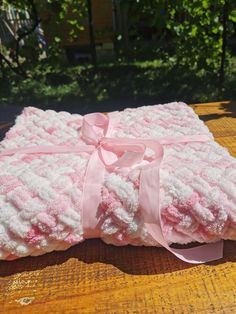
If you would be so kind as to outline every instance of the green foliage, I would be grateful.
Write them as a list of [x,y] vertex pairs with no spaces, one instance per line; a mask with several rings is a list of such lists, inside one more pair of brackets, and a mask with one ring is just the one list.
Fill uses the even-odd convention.
[[[21,13],[26,9],[29,13],[32,20],[42,19],[42,25],[50,29],[46,50],[46,57],[42,60],[42,51],[39,47],[34,30],[24,38],[25,44],[19,47],[19,58],[16,57],[16,40],[0,48],[2,55],[11,61],[12,66],[16,68],[20,65],[27,73],[29,77],[19,77],[10,71],[6,63],[0,61],[0,65],[3,70],[0,74],[0,103],[16,103],[24,105],[41,105],[48,106],[54,103],[77,102],[100,103],[116,99],[121,102],[120,96],[135,100],[141,99],[145,103],[151,102],[154,96],[161,101],[168,101],[179,98],[193,102],[212,100],[225,96],[235,97],[235,59],[231,58],[230,51],[226,49],[226,60],[233,63],[226,68],[225,91],[217,89],[219,70],[222,66],[224,38],[226,32],[226,40],[235,32],[236,14],[236,4],[235,0],[127,0],[115,1],[120,4],[121,27],[116,34],[117,43],[122,54],[118,54],[117,62],[110,65],[99,65],[96,73],[91,65],[72,67],[62,62],[62,55],[65,39],[73,43],[84,29],[84,21],[87,16],[87,0],[3,0],[3,6],[12,5]],[[141,29],[145,29],[145,35],[151,32],[152,41],[144,40]],[[28,31],[27,27],[21,27],[18,31],[18,38]],[[65,38],[62,28],[68,30],[69,35]]]
[[[9,7],[16,9],[20,17],[24,20],[26,16],[24,12],[28,13],[31,20],[31,25],[26,26],[22,22],[17,32],[16,38],[9,42],[5,43],[1,43],[0,52],[11,64],[12,68],[16,69],[20,67],[25,70],[28,76],[32,76],[32,68],[41,62],[43,55],[43,58],[47,57],[49,61],[58,58],[62,52],[64,38],[61,29],[65,27],[68,31],[68,36],[72,42],[78,38],[78,32],[84,30],[83,20],[87,15],[86,1],[82,0],[44,0],[40,1],[32,0],[3,0],[2,6],[0,3],[0,12]],[[46,53],[43,53],[44,48],[39,44],[36,29],[40,23],[44,28],[44,22],[50,29],[50,38],[46,43]],[[24,41],[24,46],[21,45],[21,36]],[[6,63],[2,63],[2,66],[6,65]]]
[[229,20],[233,21],[231,22],[236,22],[236,9],[234,9],[230,12],[229,16]]
[[189,103],[194,103],[212,101],[222,99],[236,99],[236,58],[230,58],[230,67],[231,71],[227,72],[224,91],[219,95],[216,82],[217,80],[215,75],[204,70],[197,72],[190,69],[186,66],[176,66],[176,58],[173,57],[166,62],[160,60],[156,60],[102,64],[101,63],[96,73],[91,65],[77,66],[73,67],[53,65],[45,63],[35,67],[33,71],[34,80],[29,78],[23,79],[11,72],[9,79],[12,83],[0,78],[0,104],[9,104],[27,106],[31,105],[43,107],[55,107],[59,110],[63,109],[67,106],[77,111],[86,108],[90,110],[99,111],[117,110],[121,106],[134,106],[173,101],[174,100],[182,100]]
[[203,69],[217,72],[219,68],[221,60],[223,35],[223,17],[225,6],[227,11],[226,21],[227,31],[227,38],[233,33],[233,27],[232,23],[235,18],[235,10],[232,9],[235,7],[235,1],[219,0],[211,1],[213,0],[191,0],[193,1],[184,0],[168,1],[168,9],[167,28],[171,31],[174,36],[175,47],[179,63],[191,65],[194,69]]
[[121,2],[121,3],[122,8],[126,7],[126,8],[129,12],[129,21],[130,29],[134,31],[135,31],[135,27],[137,30],[138,25],[140,25],[140,21],[141,21],[141,25],[144,25],[148,27],[155,27],[160,34],[163,30],[165,26],[166,18],[165,13],[166,1],[164,0],[155,0],[137,1],[130,0]]
[[[69,31],[69,34],[73,40],[78,38],[78,31],[84,30],[84,26],[82,24],[83,19],[87,16],[87,8],[86,1],[82,0],[62,0],[64,1],[56,0],[58,1],[52,0],[45,0],[37,3],[39,13],[45,11],[51,13],[51,22],[56,25],[60,26],[63,25],[67,27]],[[57,28],[58,32],[54,39],[57,44],[59,37],[61,41],[64,39],[60,37],[60,28]]]
[[[220,68],[224,68],[230,53],[227,49],[227,39],[235,32],[233,24],[236,20],[236,4],[235,0],[191,0],[174,0],[170,1],[162,0],[147,0],[143,1],[139,0],[126,0],[121,2],[120,10],[123,16],[128,16],[128,18],[121,20],[120,32],[116,35],[119,45],[123,44],[127,57],[134,56],[139,46],[138,41],[141,40],[140,32],[140,28],[145,27],[147,33],[152,31],[152,37],[156,40],[158,48],[155,51],[160,55],[165,51],[170,55],[176,55],[178,64],[186,65],[196,70],[204,69],[219,74]],[[130,38],[136,38],[136,42],[129,41]],[[226,47],[226,59],[224,51]],[[224,23],[224,18],[226,21],[226,26]],[[224,31],[226,35],[224,40]]]

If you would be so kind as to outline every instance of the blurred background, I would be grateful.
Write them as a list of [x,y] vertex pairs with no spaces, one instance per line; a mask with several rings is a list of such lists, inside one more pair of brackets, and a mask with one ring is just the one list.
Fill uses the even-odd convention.
[[79,0],[18,0],[12,1],[2,0],[0,4],[0,105],[32,106],[84,113],[95,111],[109,111],[138,106],[180,100],[191,103],[236,99],[236,0]]

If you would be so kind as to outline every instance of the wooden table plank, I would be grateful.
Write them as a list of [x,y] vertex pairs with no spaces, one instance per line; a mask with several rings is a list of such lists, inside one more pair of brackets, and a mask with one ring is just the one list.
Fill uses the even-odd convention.
[[192,107],[199,116],[206,124],[214,135],[215,138],[223,137],[236,136],[236,103],[228,101],[229,102],[217,102],[213,103],[201,104],[192,105]]
[[[236,313],[236,244],[232,241],[225,241],[224,256],[222,260],[202,265],[191,265],[178,260],[163,248],[123,247],[116,247],[104,244],[102,241],[94,239],[75,246],[64,252],[55,252],[38,257],[30,257],[11,262],[0,262],[0,313],[62,313],[203,313]],[[206,123],[220,144],[229,148],[232,154],[236,157],[236,104],[231,102],[220,102],[216,103],[193,105],[194,109]]]

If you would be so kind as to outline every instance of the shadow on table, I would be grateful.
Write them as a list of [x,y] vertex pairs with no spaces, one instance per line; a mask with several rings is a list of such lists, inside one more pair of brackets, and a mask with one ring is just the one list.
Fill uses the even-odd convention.
[[[112,265],[116,268],[125,273],[135,275],[148,275],[169,273],[195,267],[198,265],[195,265],[186,263],[180,260],[163,248],[151,247],[135,247],[131,246],[117,247],[111,245],[107,245],[98,239],[91,239],[93,240],[88,240],[65,251],[52,252],[38,257],[28,257],[13,261],[4,261],[0,262],[0,277],[5,277],[10,275],[27,271],[34,271],[43,269],[49,266],[65,264],[69,259],[74,258],[81,262],[88,264],[99,263],[103,263],[108,265]],[[208,263],[208,265],[215,265],[227,262],[232,262],[236,261],[236,242],[230,241],[225,241],[224,252],[224,258],[214,262]]]
[[[218,105],[217,106],[217,113],[209,114],[199,115],[201,120],[206,121],[218,119],[225,117],[236,118],[236,102],[234,101],[233,101],[226,102],[222,102]],[[210,109],[210,104],[209,107]]]

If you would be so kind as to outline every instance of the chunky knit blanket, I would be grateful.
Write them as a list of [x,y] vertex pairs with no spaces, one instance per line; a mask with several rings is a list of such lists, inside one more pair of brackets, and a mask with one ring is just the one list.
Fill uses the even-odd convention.
[[[3,140],[0,144],[0,259],[10,260],[30,255],[38,255],[55,250],[64,250],[87,238],[100,237],[107,243],[118,245],[162,245],[184,260],[195,262],[211,260],[219,257],[222,249],[221,239],[236,239],[236,160],[223,148],[215,142],[211,133],[190,107],[183,103],[176,102],[163,105],[148,106],[116,112],[106,115],[96,113],[84,116],[49,110],[45,111],[31,107],[25,108]],[[170,247],[171,243],[186,244],[191,242],[212,243],[194,251],[176,250]]]

